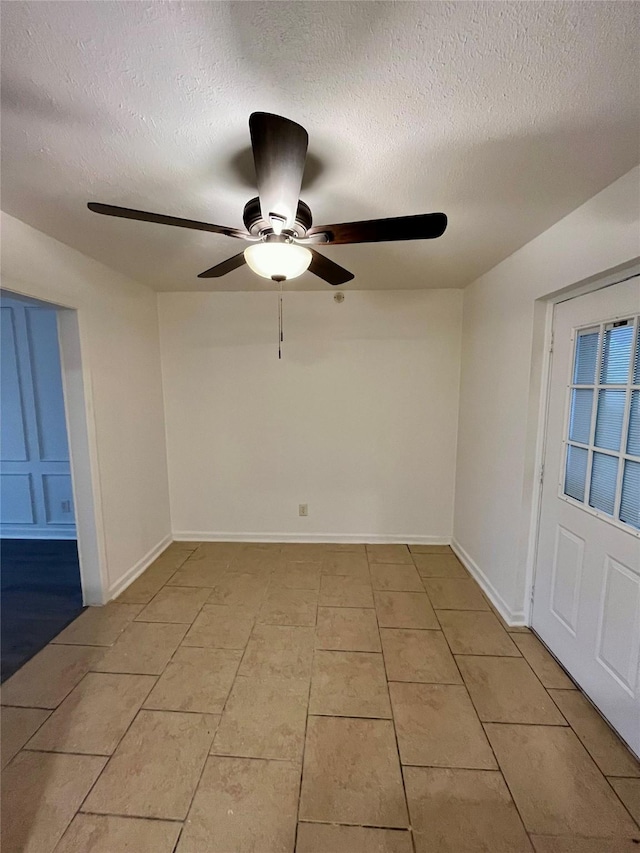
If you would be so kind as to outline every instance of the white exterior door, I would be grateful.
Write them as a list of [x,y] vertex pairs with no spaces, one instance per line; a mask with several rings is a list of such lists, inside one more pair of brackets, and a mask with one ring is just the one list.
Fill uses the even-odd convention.
[[633,750],[640,755],[640,358],[639,351],[640,277],[556,305],[538,551],[531,625]]

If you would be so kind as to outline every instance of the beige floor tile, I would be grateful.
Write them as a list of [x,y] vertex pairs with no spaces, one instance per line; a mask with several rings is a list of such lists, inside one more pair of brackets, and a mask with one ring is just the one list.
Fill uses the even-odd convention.
[[538,639],[532,634],[521,634],[515,633],[512,639],[539,679],[546,688],[571,689],[576,689],[574,684],[561,667]]
[[630,839],[607,839],[599,838],[559,837],[530,835],[536,853],[637,853],[639,845]]
[[172,853],[181,830],[181,824],[177,822],[99,815],[77,814],[56,848],[54,853],[130,853]]
[[130,622],[140,613],[144,606],[139,604],[121,604],[112,602],[102,607],[89,607],[59,634],[51,642],[55,643],[94,646],[111,646],[117,639]]
[[284,626],[256,625],[248,645],[239,670],[239,675],[265,678],[276,677],[299,679],[309,679],[311,675],[315,633],[313,628]]
[[391,718],[391,709],[383,659],[381,654],[349,651],[323,651],[317,650],[315,654],[309,708],[309,714],[322,715],[387,718]]
[[3,707],[0,711],[0,745],[1,765],[3,769],[28,741],[50,715],[50,711],[42,709],[31,708]]
[[468,578],[469,576],[466,570],[456,557],[452,554],[414,554],[413,559],[420,576],[424,578],[434,577],[437,578]]
[[268,585],[268,578],[250,573],[229,573],[223,577],[213,589],[208,599],[208,604],[245,607],[257,612],[264,598]]
[[474,705],[482,722],[521,723],[556,725],[566,725],[564,718],[559,712],[551,699],[524,659],[508,657],[470,656],[456,656],[456,660]]
[[221,714],[235,677],[242,655],[242,650],[183,647],[178,648],[144,704],[145,709]]
[[181,543],[173,542],[156,558],[150,566],[150,568],[165,567],[177,568],[190,557],[193,552],[197,549],[197,545],[192,543],[185,547],[185,543]]
[[520,657],[520,654],[512,639],[500,624],[498,620],[492,612],[474,611],[436,610],[436,614],[452,652],[456,654],[465,654]]
[[321,606],[366,608],[373,607],[373,596],[370,581],[358,577],[331,575],[322,575],[321,580],[319,603]]
[[321,649],[377,652],[381,651],[381,647],[375,610],[362,608],[333,608],[319,607],[317,615],[316,642],[316,648]]
[[304,821],[317,821],[387,827],[408,827],[408,817],[393,726],[391,720],[371,720],[347,718],[310,716],[308,721],[300,804],[300,819]]
[[292,853],[294,844],[300,774],[300,766],[289,762],[211,756],[208,760],[175,853],[239,853],[243,851],[254,853]]
[[212,741],[220,717],[210,715],[142,710],[138,715],[124,737],[84,804],[83,811],[131,816],[181,820],[185,818]]
[[202,543],[194,541],[173,540],[165,550],[169,552],[176,552],[187,551],[191,553],[196,550]]
[[481,725],[464,686],[460,685],[414,684],[394,682],[389,685],[401,759],[403,764],[478,769],[496,769],[496,764]]
[[186,635],[182,645],[189,646],[211,648],[244,649],[251,633],[255,619],[254,613],[250,608],[214,605],[207,604],[203,608]]
[[411,553],[414,554],[445,554],[450,555],[454,553],[449,545],[435,545],[413,544],[408,546]]
[[366,556],[366,545],[363,543],[352,543],[325,543],[326,552],[343,552],[365,554]]
[[319,590],[320,582],[320,577],[322,562],[317,561],[308,563],[300,562],[292,562],[284,564],[282,567],[275,569],[271,576],[270,587],[274,588],[278,587],[290,589],[312,590],[316,592]]
[[161,674],[187,631],[187,626],[178,624],[133,622],[128,626],[115,643],[92,668],[98,671],[157,675]]
[[367,556],[370,564],[377,563],[406,564],[413,565],[413,561],[407,545],[399,544],[368,544],[366,547]]
[[22,751],[2,773],[2,853],[51,853],[106,763],[106,758],[95,756],[70,755]]
[[245,551],[239,555],[230,562],[230,570],[235,573],[250,573],[268,579],[274,571],[286,565],[287,560],[280,553],[261,550],[253,551]]
[[489,606],[476,582],[469,578],[465,579],[451,578],[424,578],[423,582],[432,604],[436,609],[449,610],[490,610]]
[[640,777],[640,764],[583,694],[579,691],[551,690],[550,694],[577,735],[603,773],[612,776],[631,776]]
[[62,752],[110,755],[116,748],[157,679],[146,675],[125,675],[105,673],[88,673],[27,744],[29,749]]
[[244,757],[300,761],[303,751],[309,688],[308,680],[237,677],[222,716],[211,750],[212,754],[229,755]]
[[382,628],[380,632],[384,655],[386,670],[389,681],[398,681],[461,684],[462,679],[442,632],[431,630],[396,629]]
[[486,724],[485,729],[526,828],[531,833],[543,835],[572,835],[598,837],[631,837],[637,832],[637,828],[571,729],[567,727],[520,725]]
[[375,606],[379,627],[388,627],[423,629],[438,629],[439,625],[434,611],[426,594],[409,592],[385,592],[375,591]]
[[167,584],[167,586],[171,586],[205,588],[211,590],[224,580],[229,572],[228,567],[229,564],[225,562],[188,561],[180,570],[175,573]]
[[300,823],[298,827],[296,853],[414,853],[410,832],[403,830],[380,829],[367,827],[330,825],[326,824]]
[[116,599],[116,603],[121,604],[139,604],[146,605],[175,574],[176,570],[171,567],[158,566],[149,568],[120,594]]
[[322,564],[321,571],[322,575],[341,575],[362,578],[367,581],[369,580],[369,564],[364,549],[362,552],[348,553],[350,552],[340,553],[342,552],[329,553],[325,556]]
[[501,773],[493,771],[415,767],[405,767],[404,772],[405,787],[416,843],[417,853],[475,853],[480,850],[489,853],[532,853],[532,847]]
[[97,665],[104,653],[103,649],[81,646],[48,645],[32,658],[2,685],[2,704],[9,705],[42,708],[56,708],[89,670]]
[[640,827],[640,779],[632,778],[617,778],[611,777],[608,781],[624,804],[636,822]]
[[189,625],[193,622],[210,595],[209,590],[199,588],[172,586],[163,588],[139,614],[134,621],[145,622],[183,623]]
[[237,557],[241,554],[249,549],[248,543],[236,542],[203,542],[199,546],[191,556],[189,560],[205,562],[209,561],[222,562],[229,562]]
[[317,591],[308,589],[275,587],[269,589],[257,616],[257,621],[262,624],[299,626],[315,626],[318,597]]
[[372,586],[374,590],[406,591],[420,592],[424,592],[424,588],[421,581],[418,573],[414,567],[406,564],[396,564],[381,563],[371,565],[370,569]]
[[323,543],[283,543],[281,547],[281,555],[287,561],[301,562],[318,561],[322,561],[328,552],[327,544]]

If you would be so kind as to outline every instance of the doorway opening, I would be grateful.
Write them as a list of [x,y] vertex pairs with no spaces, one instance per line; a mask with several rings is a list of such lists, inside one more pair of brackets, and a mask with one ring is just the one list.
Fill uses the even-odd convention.
[[69,313],[53,305],[2,291],[0,297],[2,372],[0,382],[1,427],[0,448],[0,560],[2,624],[1,678],[5,680],[44,646],[84,609],[87,597],[84,593],[78,546],[72,470],[63,374],[63,353],[59,331],[59,313]]

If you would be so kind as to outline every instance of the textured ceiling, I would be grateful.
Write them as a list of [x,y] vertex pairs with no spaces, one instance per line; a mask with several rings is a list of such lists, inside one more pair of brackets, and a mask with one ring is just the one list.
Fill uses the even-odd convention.
[[[450,227],[441,240],[389,245],[341,246],[323,250],[357,274],[349,288],[463,287],[631,168],[639,161],[639,4],[632,2],[231,2],[36,2],[2,2],[2,207],[12,215],[158,290],[263,289],[266,283],[243,268],[220,280],[198,280],[197,273],[237,252],[242,245],[222,236],[96,216],[85,209],[89,199],[240,227],[243,204],[254,192],[247,121],[253,110],[278,112],[303,124],[310,133],[310,155],[303,193],[317,224],[442,210],[450,216]],[[299,289],[327,287],[308,273],[294,283]]]

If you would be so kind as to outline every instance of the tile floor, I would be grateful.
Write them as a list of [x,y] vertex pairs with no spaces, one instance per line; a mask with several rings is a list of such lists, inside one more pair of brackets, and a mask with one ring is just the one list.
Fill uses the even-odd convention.
[[115,601],[103,609],[88,609],[4,685],[2,715],[3,853],[385,853],[622,853],[640,850],[640,766],[530,631],[506,628],[452,552],[445,547],[390,545],[268,545],[175,543]]

